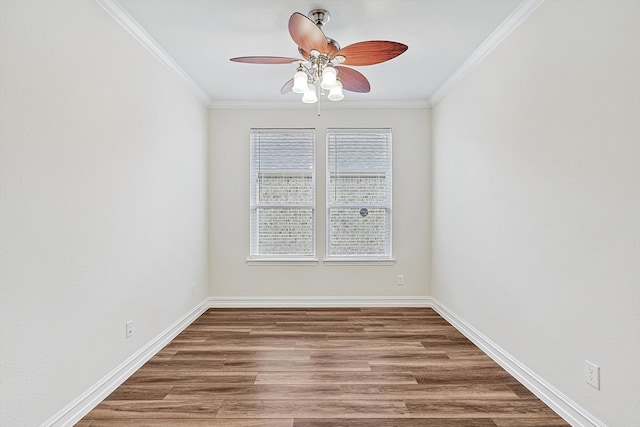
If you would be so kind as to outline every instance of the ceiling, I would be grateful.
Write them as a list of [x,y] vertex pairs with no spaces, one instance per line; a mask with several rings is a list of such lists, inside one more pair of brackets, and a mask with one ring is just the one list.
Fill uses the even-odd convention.
[[408,51],[393,60],[376,65],[353,67],[366,76],[371,83],[371,92],[366,94],[345,92],[345,99],[337,104],[324,100],[324,104],[363,105],[428,105],[431,97],[518,6],[521,0],[215,0],[110,0],[115,7],[121,7],[173,60],[207,96],[211,105],[275,105],[300,104],[299,95],[292,93],[282,95],[279,88],[295,74],[297,64],[264,65],[229,62],[230,57],[259,55],[297,57],[297,48],[288,31],[288,19],[294,11],[307,15],[311,9],[324,8],[330,12],[332,18],[323,28],[324,34],[338,41],[342,47],[356,42],[370,40],[389,40],[408,44]]

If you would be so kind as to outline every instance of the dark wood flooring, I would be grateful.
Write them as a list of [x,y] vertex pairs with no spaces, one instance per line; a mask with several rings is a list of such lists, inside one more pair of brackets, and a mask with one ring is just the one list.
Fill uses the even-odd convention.
[[429,307],[333,309],[210,309],[178,336],[77,424],[81,427],[123,426],[326,427],[415,427],[485,427],[568,426],[561,418]]

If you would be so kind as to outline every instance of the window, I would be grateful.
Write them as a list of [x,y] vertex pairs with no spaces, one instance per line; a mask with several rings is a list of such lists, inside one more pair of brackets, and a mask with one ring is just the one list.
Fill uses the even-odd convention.
[[252,129],[251,134],[251,152],[250,167],[251,179],[250,204],[251,216],[250,258],[315,258],[315,252],[315,166],[315,138],[313,129]]
[[391,259],[391,218],[392,186],[391,129],[327,129],[327,258],[380,259]]

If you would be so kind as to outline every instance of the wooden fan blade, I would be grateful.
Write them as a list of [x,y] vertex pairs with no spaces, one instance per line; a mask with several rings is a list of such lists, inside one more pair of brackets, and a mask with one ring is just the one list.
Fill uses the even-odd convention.
[[333,57],[342,56],[346,58],[341,64],[356,66],[372,65],[387,61],[396,57],[405,52],[409,47],[401,43],[386,41],[366,41],[349,45],[337,52]]
[[297,12],[291,15],[288,26],[291,37],[297,45],[305,51],[317,50],[321,53],[325,53],[327,49],[327,42],[326,37],[322,31],[310,19],[303,15]]
[[281,89],[281,94],[285,94],[291,92],[294,84],[294,79],[292,78],[284,84]]
[[300,59],[294,58],[283,57],[265,56],[249,56],[245,57],[230,58],[230,60],[234,62],[246,63],[265,64],[287,64],[300,61]]
[[337,78],[342,82],[343,88],[345,90],[362,93],[368,93],[370,90],[370,84],[366,77],[359,72],[353,69],[347,67],[339,66],[335,66],[335,68],[338,72]]

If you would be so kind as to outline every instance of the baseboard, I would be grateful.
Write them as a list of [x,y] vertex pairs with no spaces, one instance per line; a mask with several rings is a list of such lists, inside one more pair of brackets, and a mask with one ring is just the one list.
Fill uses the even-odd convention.
[[209,308],[252,308],[357,307],[431,307],[440,315],[475,344],[550,407],[573,426],[588,427],[606,427],[604,424],[528,368],[452,311],[433,298],[422,296],[392,296],[390,297],[210,297],[197,306],[173,324],[89,389],[44,423],[42,427],[72,426],[88,413],[138,369]]
[[431,297],[421,296],[397,296],[375,297],[320,297],[209,297],[208,302],[210,308],[278,308],[333,307],[431,307],[432,303]]
[[204,301],[174,323],[117,367],[99,381],[93,386],[49,419],[43,423],[42,427],[72,426],[88,413],[128,378],[138,369],[209,308],[208,301]]
[[597,419],[584,409],[539,376],[460,317],[435,299],[432,299],[432,308],[440,315],[512,375],[560,416],[573,426],[578,427],[606,427],[604,423]]

